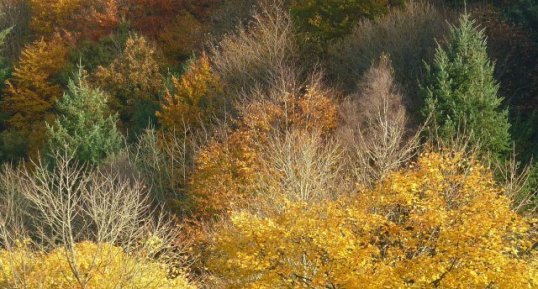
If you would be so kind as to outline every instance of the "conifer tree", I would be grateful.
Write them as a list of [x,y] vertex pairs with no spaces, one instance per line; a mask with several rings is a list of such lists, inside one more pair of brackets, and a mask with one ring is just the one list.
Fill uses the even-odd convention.
[[432,118],[430,132],[439,136],[441,140],[450,140],[458,136],[466,136],[472,145],[477,145],[481,152],[487,152],[497,157],[509,149],[510,143],[508,111],[501,108],[503,98],[498,94],[499,85],[494,78],[494,64],[488,59],[486,38],[483,31],[478,29],[469,15],[465,14],[460,18],[459,26],[451,26],[448,44],[444,49],[438,44],[433,66],[427,66],[429,73],[429,78],[424,90],[426,104],[424,115]]
[[81,69],[75,79],[69,81],[67,90],[63,97],[57,102],[56,107],[59,114],[54,126],[49,126],[48,129],[50,137],[49,142],[49,149],[63,151],[82,162],[94,164],[98,164],[103,161],[106,157],[120,150],[122,143],[122,138],[116,127],[118,119],[117,115],[111,115],[108,108],[106,96],[102,91],[90,87],[85,78],[84,73]]
[[[3,56],[4,55],[0,54],[0,91],[3,88],[5,80],[9,77],[10,73],[10,69],[9,65],[6,60]],[[0,31],[0,53],[2,52],[2,47],[4,43],[6,36],[10,33],[11,29],[12,28],[9,28],[2,31]]]

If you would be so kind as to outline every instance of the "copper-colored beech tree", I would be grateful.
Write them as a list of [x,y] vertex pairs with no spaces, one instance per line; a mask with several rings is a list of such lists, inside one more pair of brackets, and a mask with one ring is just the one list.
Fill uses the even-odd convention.
[[34,0],[30,0],[29,4],[33,14],[31,21],[31,28],[40,35],[45,36],[58,32],[74,34],[77,39],[97,39],[110,33],[120,23],[119,4],[117,0],[54,0],[50,1]]

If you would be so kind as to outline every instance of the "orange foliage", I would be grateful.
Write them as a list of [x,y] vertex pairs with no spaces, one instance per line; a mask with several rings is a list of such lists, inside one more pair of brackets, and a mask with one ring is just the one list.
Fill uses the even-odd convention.
[[144,35],[153,39],[157,38],[166,25],[168,25],[173,22],[175,17],[184,6],[184,0],[127,0],[126,5],[128,19],[133,27]]
[[195,50],[201,47],[204,43],[203,37],[208,30],[208,22],[210,13],[214,7],[223,0],[127,0],[127,16],[133,27],[139,31],[145,36],[157,42],[171,65],[177,66],[191,54]]
[[241,205],[254,193],[257,180],[257,174],[260,170],[260,153],[270,134],[276,131],[285,131],[289,129],[310,130],[319,130],[325,133],[332,131],[336,125],[337,112],[335,102],[317,86],[307,87],[305,95],[293,95],[286,92],[276,99],[266,100],[256,100],[246,106],[242,112],[242,117],[237,123],[238,128],[222,141],[214,140],[196,156],[196,167],[191,182],[191,192],[198,207],[198,213],[203,219],[228,211],[233,205]]
[[76,39],[83,38],[97,39],[110,33],[119,23],[118,3],[114,0],[53,0],[49,1],[37,0],[30,0],[30,5],[33,15],[31,22],[31,26],[34,31],[40,35],[45,36],[58,32],[73,34]]
[[65,66],[68,54],[68,48],[61,38],[56,36],[51,41],[46,41],[42,39],[26,46],[23,51],[19,62],[14,71],[12,79],[7,82],[7,86],[5,92],[5,98],[2,104],[3,110],[9,114],[8,124],[10,128],[21,131],[28,135],[28,139],[31,153],[36,153],[44,143],[46,136],[46,122],[51,123],[55,117],[53,111],[57,98],[62,96],[62,88],[58,85],[53,83],[53,77],[57,73]]
[[219,108],[218,104],[222,102],[218,98],[222,93],[222,88],[219,80],[211,71],[210,62],[208,56],[204,54],[197,61],[193,62],[188,71],[179,79],[174,77],[172,79],[175,91],[172,93],[168,91],[165,96],[161,111],[157,113],[162,126],[166,130],[171,130],[182,129],[186,126],[195,126],[199,123],[207,123],[216,113]]

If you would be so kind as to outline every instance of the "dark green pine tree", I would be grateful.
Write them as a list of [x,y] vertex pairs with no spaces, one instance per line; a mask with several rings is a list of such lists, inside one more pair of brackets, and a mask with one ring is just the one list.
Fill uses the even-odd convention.
[[123,140],[116,126],[118,119],[117,115],[112,115],[108,107],[106,95],[102,91],[90,87],[85,78],[84,73],[81,69],[74,80],[70,80],[68,84],[67,90],[64,94],[63,98],[59,100],[56,106],[58,113],[58,117],[54,126],[48,127],[50,137],[49,142],[49,150],[71,155],[81,162],[91,164],[99,164],[110,155],[114,154],[122,148]]
[[504,99],[498,95],[499,85],[494,78],[494,64],[488,59],[486,38],[482,30],[478,29],[469,15],[465,14],[460,18],[459,26],[451,26],[449,40],[445,50],[438,44],[433,66],[427,66],[429,77],[424,90],[426,106],[424,110],[425,117],[431,117],[430,133],[434,133],[443,140],[451,140],[459,136],[467,136],[471,144],[478,146],[481,152],[488,153],[498,157],[509,150],[511,141],[509,131],[508,110],[500,108]]

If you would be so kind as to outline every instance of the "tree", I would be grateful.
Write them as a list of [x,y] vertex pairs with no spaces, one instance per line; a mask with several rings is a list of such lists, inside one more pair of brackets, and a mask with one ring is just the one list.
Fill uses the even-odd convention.
[[23,50],[24,46],[28,44],[30,40],[30,25],[31,13],[28,0],[0,0],[0,30],[11,26],[11,31],[9,36],[4,43],[4,51],[6,57],[12,62],[14,62],[19,59],[21,51]]
[[342,124],[338,130],[340,138],[349,155],[350,163],[350,168],[363,185],[368,185],[374,183],[385,176],[390,172],[400,167],[409,161],[417,151],[419,144],[419,133],[413,134],[408,132],[408,119],[401,91],[394,79],[394,71],[387,55],[382,55],[378,63],[374,64],[365,74],[359,83],[358,94],[353,96],[341,105],[341,114]]
[[[220,214],[228,212],[231,207],[246,205],[246,201],[258,191],[264,171],[263,165],[268,158],[276,157],[277,153],[264,159],[264,154],[269,150],[273,136],[286,136],[288,132],[295,131],[299,136],[301,132],[315,132],[319,134],[318,138],[311,139],[311,143],[318,144],[317,140],[325,138],[335,129],[337,121],[337,107],[328,90],[322,89],[319,78],[315,78],[309,83],[303,86],[291,87],[282,90],[276,89],[269,95],[251,95],[251,101],[238,108],[240,116],[234,123],[234,129],[221,137],[217,136],[198,152],[195,159],[195,167],[191,179],[189,194],[196,206],[196,216],[205,219],[209,219]],[[286,148],[285,143],[291,145],[298,135],[291,135],[290,138],[284,137],[276,142],[272,148],[276,151]],[[293,153],[307,147],[303,144],[291,151],[289,155],[285,155],[280,159],[296,157]],[[318,148],[309,147],[314,151],[311,155],[316,155]]]
[[125,176],[123,172],[104,167],[96,168],[81,164],[72,157],[61,152],[50,154],[54,159],[54,168],[39,160],[31,165],[5,165],[0,170],[0,239],[2,246],[0,253],[0,288],[97,288],[101,289],[122,288],[192,288],[187,282],[182,256],[185,249],[184,244],[178,241],[179,232],[177,225],[163,212],[155,208],[146,184],[132,176]]
[[29,147],[30,154],[34,156],[46,142],[46,122],[51,123],[54,119],[54,109],[56,101],[62,95],[62,87],[54,82],[54,77],[64,66],[67,60],[68,50],[61,38],[55,37],[47,41],[42,39],[30,44],[24,48],[20,61],[14,69],[12,80],[7,81],[7,86],[4,91],[5,97],[2,101],[1,105],[4,111],[8,114],[7,123],[8,128],[24,135]]
[[431,134],[438,134],[441,139],[449,140],[458,135],[464,135],[469,136],[470,143],[479,147],[482,152],[498,156],[506,152],[510,145],[508,114],[507,109],[501,109],[503,98],[498,95],[499,86],[494,77],[494,65],[488,58],[486,41],[483,31],[478,29],[469,15],[465,14],[460,18],[459,27],[451,26],[450,35],[446,49],[438,46],[432,67],[427,67],[429,71],[429,78],[424,89],[426,104],[424,111],[424,117],[432,116]]
[[247,27],[240,26],[237,32],[225,35],[220,42],[211,46],[210,55],[211,62],[214,70],[221,80],[225,89],[226,94],[233,99],[243,95],[248,95],[258,90],[269,90],[274,86],[280,85],[279,81],[288,77],[290,72],[295,73],[301,65],[299,61],[299,53],[296,41],[291,17],[280,1],[270,1],[260,7]]
[[84,71],[80,71],[74,80],[70,80],[66,92],[63,97],[56,103],[56,110],[58,114],[55,125],[47,127],[50,136],[49,145],[50,150],[55,151],[63,151],[68,155],[72,155],[79,161],[84,163],[97,164],[101,163],[106,157],[119,151],[122,145],[122,138],[116,127],[117,119],[117,115],[110,115],[106,97],[102,91],[90,87],[84,75]]
[[204,36],[207,31],[207,27],[189,12],[184,11],[177,14],[160,32],[157,38],[158,43],[164,54],[168,63],[174,67],[178,67],[183,62],[189,58],[197,49],[201,48],[204,42]]
[[204,41],[203,37],[208,31],[210,23],[209,16],[216,6],[222,3],[222,0],[126,0],[127,18],[134,28],[147,38],[158,43],[164,54],[168,63],[175,67],[179,67],[183,61],[187,60],[195,50],[202,47]]
[[208,267],[220,280],[223,288],[477,288],[482,287],[505,288],[532,288],[537,286],[537,253],[532,248],[536,233],[532,228],[532,220],[524,218],[510,209],[510,203],[495,183],[490,171],[473,160],[458,153],[443,152],[423,154],[416,164],[391,174],[372,189],[361,192],[349,198],[343,197],[338,200],[311,203],[290,201],[285,198],[281,200],[281,209],[271,214],[254,210],[234,211],[230,224],[225,224],[215,236]]
[[98,85],[105,91],[111,95],[109,102],[113,110],[118,112],[122,131],[132,135],[136,135],[144,129],[151,123],[155,123],[155,113],[159,106],[159,99],[163,84],[163,78],[161,74],[156,52],[155,47],[148,42],[144,37],[133,35],[126,42],[123,53],[107,67],[99,67],[94,76]]
[[386,54],[390,57],[394,70],[396,80],[405,94],[404,103],[413,121],[421,120],[420,109],[424,103],[419,91],[419,83],[423,83],[425,76],[424,61],[431,61],[435,53],[435,38],[442,39],[448,31],[447,19],[451,19],[451,12],[424,1],[412,1],[403,7],[390,10],[387,14],[373,19],[367,19],[359,22],[348,35],[330,45],[327,58],[328,70],[331,79],[339,79],[347,91],[354,92],[357,87],[357,80],[368,71],[374,59],[378,59],[382,54]]
[[[9,78],[10,72],[10,67],[6,59],[2,56],[4,55],[0,54],[0,91],[3,89],[5,81]],[[10,33],[11,29],[12,28],[9,28],[2,31],[0,31],[0,53],[3,52],[2,50],[5,38]],[[0,116],[0,120],[2,119]]]
[[157,112],[157,115],[163,128],[170,131],[176,130],[180,131],[186,127],[197,126],[201,123],[207,123],[213,118],[219,114],[225,104],[222,98],[223,89],[219,79],[211,70],[210,61],[205,53],[198,60],[193,61],[187,72],[179,78],[172,77],[174,88],[173,92],[168,91],[164,98],[161,111]]

